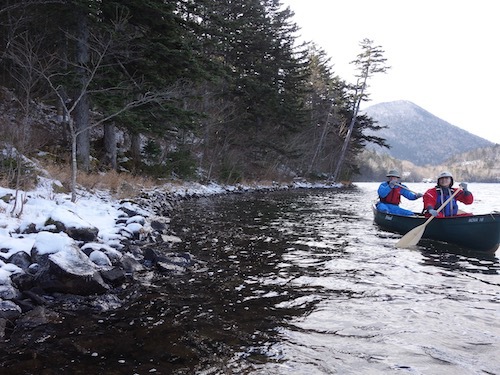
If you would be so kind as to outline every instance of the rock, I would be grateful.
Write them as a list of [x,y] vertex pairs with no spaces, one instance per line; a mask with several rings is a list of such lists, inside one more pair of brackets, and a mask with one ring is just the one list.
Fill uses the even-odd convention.
[[124,226],[127,222],[127,218],[125,217],[123,218],[121,218],[117,219],[115,223],[118,224],[124,224]]
[[78,241],[88,242],[96,240],[98,235],[99,231],[98,229],[94,227],[78,228],[73,228],[69,227],[71,228],[66,228],[65,232],[72,238]]
[[193,265],[193,258],[191,254],[187,253],[171,253],[166,255],[166,258],[168,262],[185,268]]
[[135,272],[144,270],[144,266],[137,260],[129,254],[125,254],[122,259],[121,263],[123,268],[126,273],[133,273]]
[[152,249],[148,247],[145,247],[143,251],[144,261],[145,261],[150,265],[155,264],[158,260],[158,256],[156,252]]
[[48,303],[47,299],[43,296],[38,294],[43,292],[41,289],[37,288],[32,288],[34,289],[27,291],[25,291],[22,293],[32,301],[38,305],[45,305]]
[[139,235],[134,235],[134,233],[127,228],[126,229],[125,227],[120,229],[119,233],[123,238],[132,239],[139,239]]
[[37,260],[41,267],[38,271],[35,276],[36,281],[41,288],[48,292],[56,292],[79,295],[101,294],[107,291],[109,287],[104,281],[99,273],[97,268],[83,252],[74,245],[71,247],[53,254],[36,255]]
[[12,284],[9,278],[2,284],[0,284],[0,299],[3,299],[8,300],[16,298],[19,296],[19,292]]
[[146,221],[144,217],[140,215],[136,215],[132,217],[131,217],[126,220],[126,223],[127,225],[131,223],[137,223],[141,225],[142,227],[146,222]]
[[99,250],[95,250],[90,253],[89,257],[90,261],[91,261],[95,264],[102,267],[111,267],[112,264],[110,260],[107,255],[103,252]]
[[138,215],[138,212],[136,211],[134,211],[125,207],[121,206],[122,207],[118,208],[126,214],[126,216],[131,217]]
[[9,193],[1,197],[0,198],[2,200],[6,203],[10,203],[10,201],[14,198],[13,194]]
[[33,274],[33,275],[39,270],[40,266],[38,263],[33,263],[28,267],[27,272],[28,273]]
[[2,340],[2,342],[5,338],[5,333],[7,326],[8,320],[3,318],[0,318],[0,340]]
[[38,231],[36,224],[32,223],[31,223],[27,225],[22,232],[24,234],[28,234],[37,233]]
[[183,267],[171,263],[165,262],[160,262],[162,261],[156,263],[156,265],[157,269],[161,272],[166,272],[181,273],[185,271],[186,269]]
[[59,314],[43,306],[37,306],[32,310],[26,313],[17,320],[16,323],[17,325],[21,325],[25,328],[32,328],[41,325],[49,323],[59,323],[61,320]]
[[87,243],[81,247],[81,251],[83,251],[89,258],[93,251],[98,251],[104,253],[112,264],[115,264],[119,262],[123,256],[121,252],[107,245],[96,243]]
[[104,252],[111,262],[112,264],[116,264],[122,260],[123,255],[121,252],[110,247],[104,247],[100,249],[100,250]]
[[139,223],[133,222],[126,225],[125,229],[133,234],[134,239],[140,239],[140,236],[144,229],[143,230],[143,225],[142,225]]
[[82,295],[102,294],[106,292],[109,288],[98,272],[88,276],[72,274],[67,272],[54,263],[50,262],[50,267],[41,272],[36,279],[39,286],[46,292],[55,292],[67,294]]
[[167,227],[167,222],[162,222],[158,220],[152,220],[150,224],[152,229],[158,232],[163,233],[167,230],[168,226]]
[[163,235],[161,236],[163,241],[169,243],[178,243],[183,241],[178,237],[173,235],[172,235]]
[[33,274],[27,273],[18,273],[20,274],[15,274],[11,275],[11,282],[16,286],[18,290],[22,291],[32,289],[35,285],[35,278]]
[[98,233],[98,229],[82,219],[75,213],[62,207],[56,209],[51,213],[49,218],[45,221],[46,230],[52,226],[55,226],[55,232],[65,232],[70,237],[78,241],[88,242],[96,240]]
[[18,305],[11,301],[8,301],[0,300],[0,318],[11,320],[17,319],[21,314],[22,312],[21,308]]
[[32,263],[32,260],[29,254],[28,254],[24,251],[19,251],[15,253],[7,260],[7,262],[15,265],[22,269],[23,271],[27,272],[27,271]]
[[194,264],[193,260],[191,255],[187,253],[170,253],[168,254],[164,254],[155,258],[156,262],[155,263],[157,269],[161,272],[174,272],[178,273],[186,271],[186,269]]
[[104,270],[100,272],[101,275],[104,280],[110,284],[115,287],[120,285],[124,283],[126,280],[126,275],[124,270],[118,268],[114,268],[110,270]]
[[35,307],[35,306],[31,300],[32,299],[15,299],[11,301],[15,303],[21,308],[21,309],[23,313],[33,310]]

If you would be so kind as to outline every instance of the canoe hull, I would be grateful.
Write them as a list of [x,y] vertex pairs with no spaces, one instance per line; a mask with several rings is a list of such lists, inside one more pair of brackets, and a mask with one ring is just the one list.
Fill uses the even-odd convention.
[[[498,249],[500,242],[500,212],[483,215],[461,216],[446,218],[438,218],[431,220],[426,227],[422,238],[441,241],[457,245],[467,249],[484,252],[493,253]],[[414,228],[424,223],[428,219],[423,216],[405,216],[383,213],[379,211],[373,205],[374,219],[375,223],[380,227],[388,231],[405,234]]]

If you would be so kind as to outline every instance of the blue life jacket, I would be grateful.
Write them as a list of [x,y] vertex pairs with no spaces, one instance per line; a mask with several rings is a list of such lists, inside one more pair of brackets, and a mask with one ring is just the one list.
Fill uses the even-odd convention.
[[[453,190],[449,188],[436,187],[437,197],[436,206],[433,208],[437,209],[453,194]],[[452,199],[443,209],[442,211],[445,217],[453,216],[457,215],[458,211],[458,205],[456,200]]]

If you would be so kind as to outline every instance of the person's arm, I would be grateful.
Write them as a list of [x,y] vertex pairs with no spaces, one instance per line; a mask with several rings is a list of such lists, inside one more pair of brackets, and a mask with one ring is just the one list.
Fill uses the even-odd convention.
[[456,200],[461,202],[467,205],[472,204],[474,200],[473,194],[469,191],[466,183],[462,183],[459,185],[462,189],[462,191],[458,193],[455,197]]
[[411,191],[405,186],[407,185],[400,184],[405,188],[401,188],[400,191],[401,195],[402,195],[409,200],[415,200],[423,196],[421,195],[423,194],[418,194]]
[[424,210],[430,211],[428,210],[432,209],[435,209],[435,207],[437,200],[436,190],[434,188],[430,188],[432,189],[427,190],[423,196],[423,200]]
[[391,189],[390,185],[386,182],[382,182],[384,183],[381,183],[378,189],[378,193],[379,197],[384,198],[390,193]]

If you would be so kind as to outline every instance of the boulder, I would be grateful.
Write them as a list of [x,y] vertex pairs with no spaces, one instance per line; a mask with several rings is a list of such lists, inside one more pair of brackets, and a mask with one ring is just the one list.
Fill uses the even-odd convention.
[[62,207],[56,209],[51,213],[49,218],[46,220],[45,225],[47,229],[54,228],[54,232],[65,232],[70,237],[78,241],[88,242],[95,241],[97,238],[99,230],[87,222],[83,220],[75,213]]
[[0,318],[11,320],[17,319],[21,314],[22,310],[21,309],[18,305],[11,301],[8,301],[0,300]]
[[[35,281],[40,288],[47,292],[55,292],[79,295],[101,294],[107,291],[109,287],[103,280],[96,265],[79,249],[73,241],[66,240],[62,243],[54,244],[53,248],[47,249],[47,235],[44,235],[40,240],[35,242],[34,248],[32,250],[32,258],[40,265],[35,275]],[[40,248],[36,247],[40,244]]]

